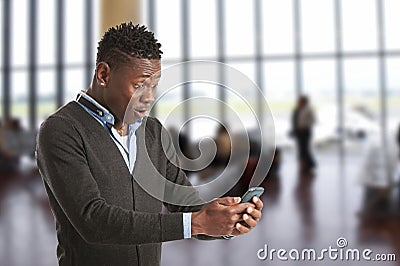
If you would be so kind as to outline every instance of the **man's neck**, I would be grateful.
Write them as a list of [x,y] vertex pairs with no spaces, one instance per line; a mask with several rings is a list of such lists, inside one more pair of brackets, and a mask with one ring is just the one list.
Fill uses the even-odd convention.
[[128,130],[129,128],[128,124],[121,122],[123,121],[117,121],[119,122],[115,122],[113,126],[116,130],[120,136],[124,136],[128,134]]
[[102,98],[103,97],[100,97],[99,93],[96,93],[96,90],[91,87],[89,87],[89,88],[86,92],[86,94],[96,101],[98,103],[104,107],[105,108],[109,110],[107,111],[111,111],[105,104]]

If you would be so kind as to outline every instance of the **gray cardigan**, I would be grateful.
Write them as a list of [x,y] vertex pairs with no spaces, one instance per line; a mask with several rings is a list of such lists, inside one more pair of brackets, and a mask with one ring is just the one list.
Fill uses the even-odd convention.
[[[159,265],[161,254],[161,242],[183,239],[183,231],[182,212],[197,211],[200,207],[186,207],[164,204],[171,213],[161,213],[163,203],[150,195],[135,181],[149,176],[147,157],[159,173],[174,183],[191,186],[184,173],[167,159],[161,144],[161,133],[162,127],[158,120],[148,117],[137,130],[138,147],[137,156],[133,177],[130,173],[120,152],[106,130],[97,121],[75,102],[70,102],[48,118],[41,126],[37,141],[37,162],[55,219],[58,242],[57,253],[59,265],[124,265]],[[200,202],[197,192],[193,190],[187,203]],[[166,190],[161,181],[158,189],[161,194],[174,194],[173,190]]]

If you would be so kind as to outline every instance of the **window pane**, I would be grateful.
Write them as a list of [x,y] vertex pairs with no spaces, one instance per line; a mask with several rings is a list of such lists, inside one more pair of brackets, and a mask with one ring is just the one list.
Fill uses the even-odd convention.
[[378,70],[377,60],[375,59],[348,59],[344,60],[344,77],[345,89],[344,132],[346,137],[350,139],[366,136],[375,137],[380,134],[380,108]]
[[[257,87],[255,83],[255,72],[254,63],[250,62],[242,63],[229,63],[228,61],[229,66],[233,68],[233,70],[230,69],[226,74],[226,85],[231,87],[225,90],[226,94],[226,103],[227,105],[226,110],[228,126],[233,130],[238,130],[241,128],[240,123],[246,128],[255,127],[257,123],[256,117],[257,113]],[[236,121],[238,116],[240,121]]]
[[255,48],[254,39],[255,41],[254,26],[254,1],[242,0],[237,0],[235,1],[225,1],[225,8],[223,11],[226,17],[225,23],[226,31],[226,54],[229,56],[233,56],[254,55]]
[[343,33],[343,48],[345,51],[349,51],[372,50],[377,49],[377,30],[376,9],[375,0],[348,0],[342,1]]
[[400,68],[400,58],[398,57],[394,58],[389,58],[385,61],[387,61],[387,73],[388,82],[387,84],[389,92],[391,90],[399,90],[400,88],[400,76],[398,73],[398,72]]
[[285,54],[289,53],[293,53],[294,49],[293,32],[293,0],[282,0],[278,1],[274,0],[266,0],[262,2],[263,6],[263,35],[264,39],[263,43],[264,47],[264,53],[269,54],[277,54],[281,53]]
[[[216,57],[217,53],[216,31],[217,27],[216,22],[216,1],[212,0],[201,0],[203,1],[192,0],[190,3],[190,33],[191,55],[192,58],[212,57]],[[207,16],[207,19],[204,17]]]
[[22,125],[27,128],[28,126],[28,104],[29,98],[27,82],[28,82],[28,75],[27,71],[15,71],[11,73],[11,85],[12,83],[10,94],[11,92],[11,117],[18,118],[20,119]]
[[374,57],[374,59],[344,59],[344,73],[346,93],[349,95],[357,95],[366,97],[370,94],[374,94],[377,90],[378,84],[378,72],[377,61]]
[[313,144],[327,144],[338,139],[337,128],[338,130],[338,118],[337,99],[335,62],[332,60],[305,60],[303,66],[304,93],[309,97],[310,103],[315,111],[316,119],[316,124],[314,129],[313,140]]
[[[0,43],[0,59],[1,57],[0,64],[0,69],[3,65],[3,51],[4,41],[3,41],[1,42]],[[0,1],[0,14],[3,14],[3,7],[4,1]],[[1,15],[0,24],[0,29],[3,29],[3,15]]]
[[334,23],[333,0],[308,0],[306,1],[301,1],[301,15],[302,37],[302,44],[303,52],[332,52],[334,49],[335,40],[334,39]]
[[38,65],[50,64],[54,65],[56,60],[55,43],[56,21],[55,20],[56,16],[54,15],[55,9],[55,0],[39,0],[38,3],[38,57]]
[[[212,64],[209,64],[216,68],[214,69],[207,68],[200,64],[192,63],[190,66],[190,74],[189,72],[190,78],[190,97],[206,97],[212,99],[218,99],[220,91],[220,86],[214,83],[215,80],[218,80],[219,73],[216,72],[217,66]],[[201,112],[205,108],[200,106],[196,106],[197,111]],[[210,110],[214,116],[218,115],[216,110]],[[191,108],[191,111],[196,111]]]
[[387,50],[388,49],[400,49],[400,35],[398,31],[398,25],[400,25],[400,18],[399,14],[400,6],[400,1],[396,0],[386,0],[384,1],[383,2],[385,7],[384,11],[385,23],[386,45]]
[[[264,63],[264,82],[266,89],[265,93],[268,100],[273,101],[279,100],[280,101],[285,101],[287,100],[292,101],[291,96],[292,95],[294,100],[295,84],[294,81],[294,65],[292,60],[287,62],[268,62]],[[288,106],[284,107],[287,108]],[[275,110],[278,111],[278,109]]]
[[28,27],[29,23],[28,8],[28,0],[21,0],[19,1],[11,1],[12,14],[11,15],[11,28],[10,32],[11,36],[11,64],[19,66],[26,66],[28,63]]
[[100,23],[97,23],[100,21],[101,15],[101,2],[96,0],[92,0],[92,4],[93,8],[92,14],[93,18],[92,22],[92,26],[93,40],[92,38],[93,44],[93,58],[92,63],[94,67],[95,63],[97,51],[97,46],[101,36],[99,35],[103,33],[100,32]]
[[185,87],[181,84],[171,88],[170,89],[158,97],[158,101],[156,103],[157,112],[157,116],[163,124],[168,126],[172,125],[177,127],[182,125],[183,120],[183,116],[182,107],[183,109],[182,100],[182,91]]
[[335,65],[333,60],[305,60],[303,63],[303,70],[304,92],[307,94],[313,94],[314,96],[331,98],[335,95],[334,91],[336,86],[335,75]]
[[56,106],[55,101],[56,103],[55,79],[55,70],[43,70],[38,73],[38,92],[37,101],[38,99],[37,107],[38,121],[39,123],[47,117],[56,110]]
[[[229,66],[243,74],[245,76],[250,80],[253,82],[255,82],[255,70],[254,63],[250,61],[251,62],[240,63],[236,62],[232,62],[228,61],[227,64]],[[231,74],[232,74],[236,72],[232,71]]]
[[84,75],[84,70],[80,68],[78,69],[70,69],[66,70],[65,74],[64,83],[64,87],[65,91],[64,96],[64,103],[66,103],[70,101],[75,99],[77,95],[81,90],[85,90],[87,89],[87,85],[85,84]]
[[275,129],[276,145],[279,146],[293,145],[288,137],[288,133],[290,129],[290,122],[292,110],[294,106],[296,98],[294,84],[295,86],[294,75],[294,65],[292,60],[287,62],[268,62],[264,63],[264,83],[266,88],[265,93],[266,97],[274,118]]
[[171,0],[167,1],[163,0],[156,0],[156,37],[162,45],[161,49],[163,52],[163,59],[177,58],[181,58],[181,9],[180,0]]
[[[212,137],[215,135],[215,132],[218,125],[217,121],[221,122],[220,112],[218,101],[219,89],[224,89],[217,85],[205,82],[195,82],[191,84],[190,89],[191,95],[189,103],[190,113],[190,118],[198,117],[190,121],[190,133],[189,135],[192,140],[198,140],[207,136]],[[207,102],[207,108],[204,107]]]
[[159,82],[156,100],[154,106],[156,109],[156,113],[157,117],[164,126],[169,127],[171,126],[176,128],[181,126],[183,122],[183,118],[182,105],[178,105],[182,103],[183,90],[184,86],[180,85],[183,81],[182,71],[179,71],[183,68],[176,66],[170,65],[163,62],[162,65],[162,76]]
[[388,58],[387,61],[387,78],[388,82],[387,83],[388,91],[387,95],[388,109],[388,128],[393,131],[398,130],[400,122],[400,116],[399,118],[400,110],[400,78],[399,74],[400,64],[400,58]]
[[65,34],[65,58],[67,64],[76,63],[84,63],[84,29],[83,10],[84,2],[80,0],[69,0],[64,2],[66,15],[65,16],[64,26]]

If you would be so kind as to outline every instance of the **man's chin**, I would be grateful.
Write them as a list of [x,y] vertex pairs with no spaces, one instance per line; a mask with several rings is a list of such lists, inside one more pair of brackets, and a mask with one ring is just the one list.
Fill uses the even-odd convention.
[[148,114],[148,112],[146,111],[142,112],[135,112],[137,113],[136,116],[140,119],[146,117]]
[[126,116],[124,118],[124,123],[129,124],[133,124],[137,122],[141,119],[145,118],[148,115],[147,112],[135,112],[135,114],[134,115]]

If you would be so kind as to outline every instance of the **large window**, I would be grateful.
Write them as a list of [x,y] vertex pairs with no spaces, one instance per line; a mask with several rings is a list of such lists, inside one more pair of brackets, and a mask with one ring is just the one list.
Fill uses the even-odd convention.
[[[356,110],[375,119],[374,123],[385,132],[395,127],[400,97],[400,83],[396,71],[399,67],[400,55],[400,36],[396,31],[400,22],[400,3],[396,0],[377,1],[373,0],[258,0],[246,1],[208,0],[202,1],[188,0],[150,0],[143,2],[148,20],[143,22],[154,29],[164,51],[163,64],[165,66],[192,59],[213,60],[229,64],[244,73],[261,88],[267,98],[275,119],[277,134],[285,144],[291,111],[299,94],[304,93],[310,95],[317,111],[322,108],[335,110],[335,115],[330,112],[333,135],[351,123],[347,110]],[[79,90],[87,88],[93,72],[95,50],[98,39],[98,1],[92,0],[0,0],[0,6],[2,35],[1,50],[0,114],[3,119],[7,115],[20,118],[24,126],[34,129],[48,114],[67,101],[71,100]],[[179,101],[199,93],[203,89],[198,86],[183,85],[174,91],[174,99]],[[221,93],[219,89],[211,86],[208,91],[217,98],[224,101],[231,101],[226,93]],[[159,105],[157,116],[165,117],[167,108]],[[185,109],[188,113],[192,110],[189,102]],[[220,116],[224,116],[224,108],[219,108]],[[182,76],[190,77],[190,70]],[[222,81],[225,77],[223,73],[219,73]],[[255,96],[248,92],[250,99]]]
[[[399,0],[378,1],[372,0],[268,0],[238,1],[217,0],[197,1],[170,1],[154,0],[152,10],[147,10],[148,14],[152,14],[155,31],[163,45],[165,53],[163,64],[170,64],[193,59],[214,60],[223,62],[237,68],[259,85],[267,98],[275,120],[277,143],[283,145],[290,144],[287,134],[290,128],[290,116],[297,96],[304,93],[310,96],[318,117],[316,140],[341,143],[341,147],[347,147],[347,138],[364,136],[367,132],[377,130],[379,135],[395,127],[400,99],[400,81],[395,70],[400,68],[400,38],[396,31],[400,16]],[[194,91],[188,86],[177,93],[178,101],[191,96]],[[214,96],[224,101],[229,101],[226,94],[216,91]],[[164,11],[167,5],[173,13]],[[222,80],[227,77],[220,73]],[[253,97],[250,91],[246,96]]]
[[263,17],[262,18],[263,28],[262,26],[263,47],[264,53],[268,55],[273,54],[294,54],[294,38],[293,5],[293,0],[283,0],[279,1],[271,0],[267,0],[263,1],[262,10]]
[[[44,119],[61,105],[72,99],[82,89],[87,88],[91,79],[90,71],[94,66],[94,56],[98,38],[97,34],[92,34],[98,32],[97,14],[99,1],[91,0],[20,0],[16,1],[8,0],[0,0],[2,40],[0,52],[2,59],[0,63],[1,74],[0,91],[1,116],[2,120],[7,116],[18,119],[25,128],[35,130]],[[8,61],[4,52],[8,48]],[[6,30],[5,25],[10,25]]]
[[341,12],[342,16],[343,34],[343,47],[344,51],[354,52],[355,51],[377,51],[378,47],[377,17],[376,0],[348,0],[344,1],[341,1],[342,8]]

